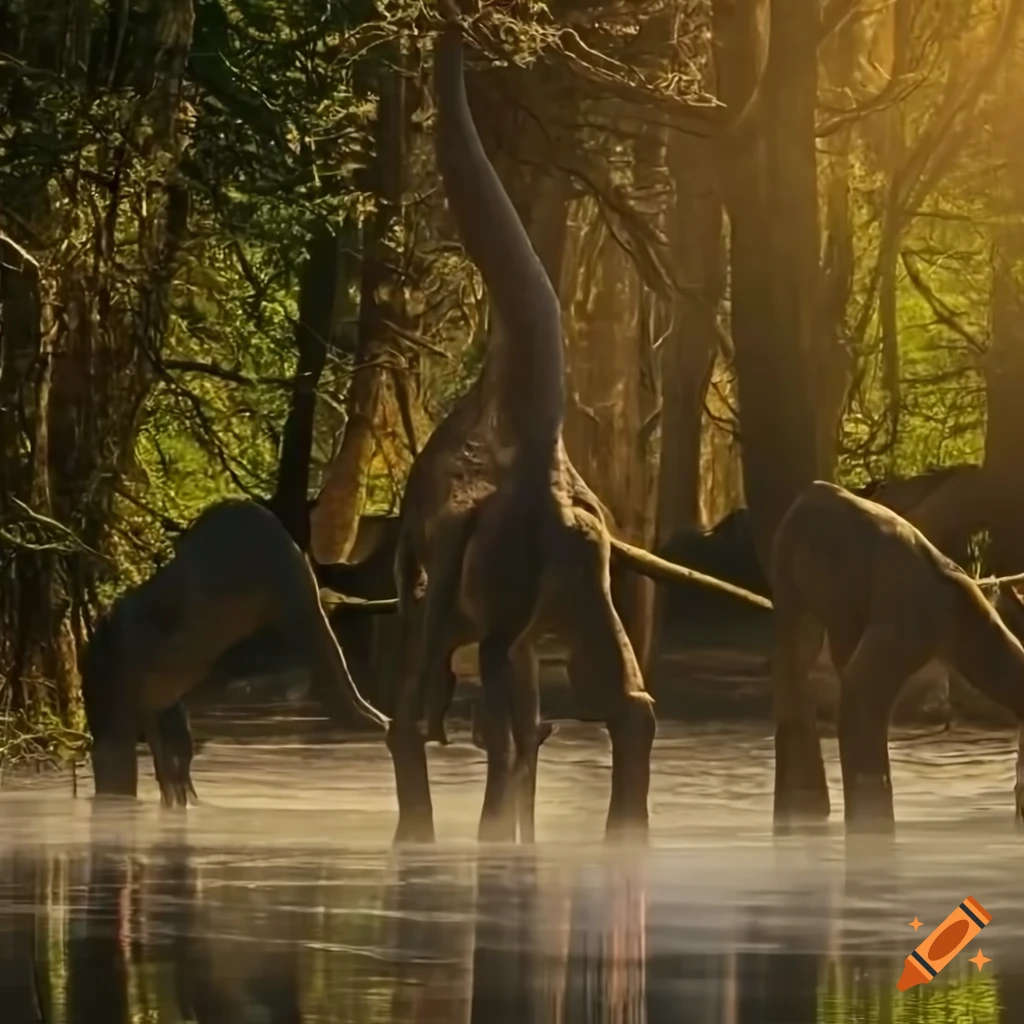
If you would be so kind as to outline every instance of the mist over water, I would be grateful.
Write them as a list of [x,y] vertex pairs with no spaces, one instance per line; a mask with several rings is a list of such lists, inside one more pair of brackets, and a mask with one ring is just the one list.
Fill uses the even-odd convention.
[[[429,747],[439,844],[425,849],[391,851],[395,804],[390,760],[382,743],[209,743],[194,763],[201,805],[183,814],[162,812],[147,762],[137,804],[93,813],[91,779],[81,776],[76,800],[68,776],[6,776],[0,798],[0,1022],[14,1024],[386,1022],[681,1022],[685,1024],[934,1024],[1015,1024],[1024,1020],[1024,843],[1013,822],[1014,734],[957,730],[937,736],[898,732],[891,744],[898,830],[896,840],[845,840],[835,741],[824,741],[834,804],[829,831],[815,838],[776,840],[771,836],[772,740],[766,729],[659,727],[652,777],[650,848],[615,851],[601,843],[609,782],[610,750],[599,727],[565,724],[541,751],[537,848],[478,848],[474,838],[483,789],[483,757],[458,731],[450,748]],[[932,983],[899,995],[894,987],[905,957],[968,894],[992,913],[993,922]],[[981,971],[967,961],[980,947],[991,960]]]

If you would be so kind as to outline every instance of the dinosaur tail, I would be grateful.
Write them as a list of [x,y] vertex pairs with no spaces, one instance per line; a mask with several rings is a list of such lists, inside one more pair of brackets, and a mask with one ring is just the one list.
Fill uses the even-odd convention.
[[501,364],[498,388],[502,417],[516,444],[538,449],[553,448],[561,431],[565,405],[564,362],[560,304],[555,290],[511,202],[484,151],[471,114],[465,90],[462,34],[458,27],[450,24],[436,41],[434,74],[437,102],[436,147],[437,161],[447,200],[465,250],[480,271],[493,305],[503,344],[510,350]]
[[304,636],[300,639],[309,654],[312,695],[320,702],[331,721],[342,727],[360,729],[386,729],[389,724],[388,717],[371,705],[361,694],[352,676],[343,653],[336,640],[318,599],[315,607],[302,616]]
[[690,568],[675,564],[642,549],[612,538],[612,556],[617,562],[642,575],[661,583],[672,584],[689,583],[703,586],[731,596],[746,603],[770,610],[774,606],[768,598]]

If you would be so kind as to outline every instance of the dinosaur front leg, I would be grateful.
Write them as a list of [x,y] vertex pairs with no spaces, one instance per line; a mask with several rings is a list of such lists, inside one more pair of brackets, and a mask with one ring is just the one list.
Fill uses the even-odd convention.
[[777,588],[773,628],[772,677],[775,721],[775,769],[773,827],[776,834],[786,834],[795,826],[827,820],[830,812],[830,802],[817,725],[817,701],[810,682],[810,671],[821,649],[824,636],[821,626],[811,617],[802,613],[788,601],[784,583]]
[[479,644],[479,656],[482,699],[479,711],[481,732],[487,756],[487,769],[484,798],[477,838],[482,842],[514,842],[516,827],[515,757],[512,718],[512,693],[514,677],[507,643],[496,637],[486,637]]
[[387,745],[393,761],[399,816],[393,843],[432,843],[435,839],[432,802],[425,746],[426,739],[419,725],[423,701],[421,654],[423,647],[423,601],[408,599],[401,610],[401,666],[394,712],[387,734]]
[[91,756],[94,777],[95,793],[98,798],[113,796],[137,797],[138,769],[136,753],[137,729],[124,727],[106,730],[93,737]]
[[841,672],[841,687],[838,717],[838,729],[847,829],[859,831],[892,831],[894,827],[893,799],[887,739],[891,711],[905,680],[927,660],[926,655],[914,652],[912,638],[890,626],[872,625],[866,629],[852,656]]

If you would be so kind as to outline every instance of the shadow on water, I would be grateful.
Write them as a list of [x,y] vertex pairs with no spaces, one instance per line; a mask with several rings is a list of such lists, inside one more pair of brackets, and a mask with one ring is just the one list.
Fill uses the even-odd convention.
[[[391,851],[382,832],[362,837],[352,817],[335,824],[321,811],[202,809],[186,816],[164,815],[145,804],[106,808],[23,795],[4,798],[4,845],[0,845],[0,1020],[7,1024],[315,1024],[393,1024],[941,1024],[1016,1024],[1024,1019],[1024,842],[997,817],[936,822],[920,794],[895,840],[845,839],[839,823],[814,840],[772,840],[761,809],[697,816],[648,850],[616,851],[577,838],[573,826],[537,848],[481,848],[470,841]],[[905,956],[968,894],[989,907],[994,924],[930,984],[900,995],[894,987]],[[702,763],[678,759],[679,747],[667,743],[658,766],[661,792],[669,792]],[[987,810],[989,777],[974,760],[961,773],[957,795]],[[565,771],[564,814],[571,820],[572,771],[551,762],[550,772]],[[283,768],[251,756],[254,779]],[[991,960],[982,971],[966,961],[980,947]],[[590,774],[599,755],[588,749],[580,762]],[[927,925],[917,934],[906,923],[915,916]],[[915,792],[909,775],[899,791]]]

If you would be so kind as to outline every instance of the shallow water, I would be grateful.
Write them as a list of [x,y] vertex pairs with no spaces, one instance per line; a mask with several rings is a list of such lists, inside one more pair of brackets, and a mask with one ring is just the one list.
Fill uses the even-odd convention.
[[[770,832],[772,745],[767,731],[661,726],[652,779],[650,849],[615,853],[600,844],[610,770],[607,744],[598,728],[566,725],[542,750],[536,849],[479,849],[473,841],[482,793],[483,756],[457,733],[452,747],[430,750],[438,846],[398,855],[389,850],[395,815],[390,762],[383,744],[209,744],[195,762],[195,781],[203,804],[184,815],[161,812],[150,774],[134,807],[93,815],[88,778],[75,800],[68,777],[7,778],[0,799],[0,1023],[21,1024],[368,1022],[681,1022],[685,1024],[1017,1024],[1024,1021],[1024,841],[1012,823],[1014,739],[1009,733],[954,733],[897,739],[892,745],[898,836],[892,845],[844,840],[834,741],[825,741],[834,801],[830,833],[813,840],[773,841]],[[992,913],[992,923],[931,983],[900,995],[894,987],[905,957],[968,894]],[[980,947],[991,960],[980,970],[968,960]]]

